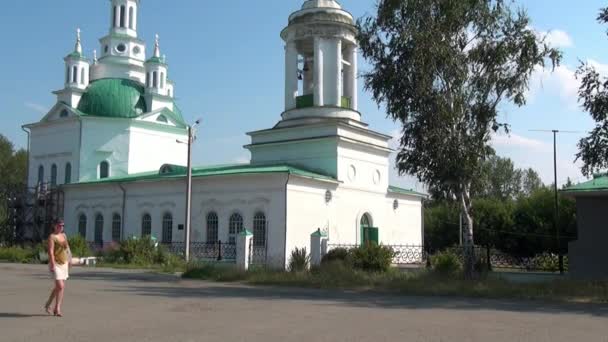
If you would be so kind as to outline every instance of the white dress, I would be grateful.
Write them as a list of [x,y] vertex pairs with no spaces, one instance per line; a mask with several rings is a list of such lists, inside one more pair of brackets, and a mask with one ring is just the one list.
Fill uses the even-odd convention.
[[62,265],[56,264],[55,267],[55,271],[53,272],[55,281],[56,280],[67,280],[69,277],[69,265],[70,264],[66,263]]

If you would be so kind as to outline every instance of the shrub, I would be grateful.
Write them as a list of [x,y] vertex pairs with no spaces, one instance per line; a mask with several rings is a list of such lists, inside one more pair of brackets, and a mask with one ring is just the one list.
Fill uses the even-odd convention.
[[431,258],[432,267],[435,272],[443,276],[454,276],[462,271],[462,265],[459,257],[451,251],[447,250],[442,252],[438,253]]
[[18,263],[27,263],[31,262],[37,258],[36,253],[37,252],[32,249],[17,247],[6,247],[4,248],[0,248],[0,260],[9,262]]
[[345,262],[349,259],[349,255],[350,253],[348,249],[344,248],[336,248],[331,250],[326,254],[324,255],[321,262],[322,264],[335,261],[340,261]]
[[393,259],[396,253],[389,247],[388,247],[371,243],[358,247],[351,250],[349,258],[354,268],[370,272],[385,272],[389,270]]
[[128,264],[145,265],[149,265],[154,264],[156,260],[159,260],[159,255],[154,242],[150,237],[144,237],[144,238],[124,240],[120,245],[118,254],[123,261]]
[[233,265],[229,264],[221,264],[204,263],[198,264],[189,265],[186,271],[183,273],[182,277],[188,279],[196,279],[217,281],[226,282],[231,282],[245,280],[247,277],[247,272],[239,270]]
[[73,257],[87,257],[92,255],[92,253],[85,238],[79,235],[75,235],[77,236],[70,237],[69,240],[70,249]]
[[310,261],[310,257],[307,253],[306,248],[295,248],[292,252],[288,267],[289,272],[302,272],[308,269]]

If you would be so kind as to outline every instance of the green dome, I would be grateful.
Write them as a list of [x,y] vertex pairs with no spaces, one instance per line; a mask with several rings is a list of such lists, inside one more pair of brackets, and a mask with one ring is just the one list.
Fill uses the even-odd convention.
[[146,111],[146,105],[144,97],[144,87],[137,82],[126,79],[101,79],[93,82],[89,85],[79,103],[78,110],[88,115],[97,116],[119,118],[133,118],[137,117]]

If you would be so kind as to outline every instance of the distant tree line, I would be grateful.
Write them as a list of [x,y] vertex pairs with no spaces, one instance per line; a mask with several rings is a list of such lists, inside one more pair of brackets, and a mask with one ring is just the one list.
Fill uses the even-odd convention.
[[16,150],[11,142],[4,136],[0,134],[0,244],[8,239],[6,235],[11,233],[7,224],[8,214],[7,210],[8,204],[8,194],[17,189],[24,187],[26,182],[27,168],[27,151],[20,149]]
[[[473,193],[472,209],[476,231],[476,245],[488,246],[516,256],[531,256],[545,252],[557,253],[558,246],[554,224],[554,193],[551,186],[545,186],[534,169],[517,169],[509,158],[493,156],[483,164],[481,176],[472,185]],[[456,202],[439,192],[433,192],[425,210],[425,242],[428,247],[438,250],[459,244],[460,208]],[[576,239],[576,209],[574,200],[559,195],[559,215],[558,228],[560,232],[560,251],[567,254],[567,243]],[[467,224],[463,219],[462,225]]]

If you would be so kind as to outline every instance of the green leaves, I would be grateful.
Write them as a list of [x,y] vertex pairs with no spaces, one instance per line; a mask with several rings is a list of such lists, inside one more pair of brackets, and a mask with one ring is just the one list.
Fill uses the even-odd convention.
[[493,152],[489,145],[491,131],[506,127],[497,121],[499,104],[507,101],[523,106],[530,76],[536,66],[544,66],[548,60],[557,65],[561,57],[560,52],[546,46],[529,27],[531,22],[524,11],[513,12],[503,1],[473,0],[460,1],[446,0],[379,0],[376,16],[358,20],[359,39],[363,56],[372,64],[372,69],[363,75],[366,88],[372,91],[374,99],[380,104],[386,105],[388,116],[403,123],[403,135],[397,161],[400,172],[412,174],[432,187],[442,187],[455,194],[466,190],[481,171],[481,165]]

